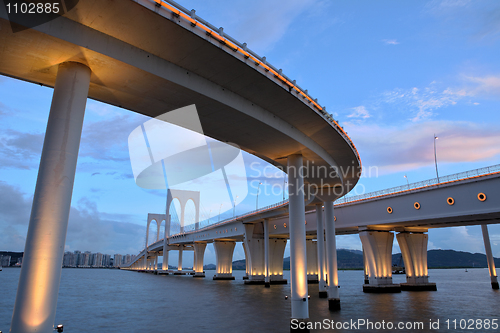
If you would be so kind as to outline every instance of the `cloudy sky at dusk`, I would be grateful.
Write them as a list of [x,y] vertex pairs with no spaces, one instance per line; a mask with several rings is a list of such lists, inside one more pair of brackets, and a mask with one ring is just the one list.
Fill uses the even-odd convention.
[[[406,184],[405,174],[411,183],[435,177],[433,136],[438,135],[437,150],[440,176],[500,164],[500,3],[496,1],[443,0],[435,1],[372,1],[284,0],[227,1],[178,0],[186,9],[196,9],[197,14],[248,46],[304,88],[341,123],[357,147],[365,169],[375,167],[377,171],[363,177],[355,190],[358,194]],[[165,209],[165,190],[145,190],[135,185],[128,150],[128,137],[133,130],[147,121],[147,117],[88,99],[72,201],[66,249],[108,253],[137,253],[144,246],[146,213],[163,213]],[[53,89],[0,76],[0,250],[23,251],[38,167]],[[484,253],[480,226],[433,230],[429,231],[429,248],[451,249]],[[282,200],[282,193],[270,194],[273,184],[283,184],[282,174],[278,172],[259,177],[249,166],[257,162],[261,171],[265,163],[246,153],[243,157],[250,182],[247,196],[236,208],[236,215],[256,208],[255,182],[263,181],[259,207]],[[337,236],[338,247],[361,249],[359,236]],[[500,257],[500,227],[489,226],[494,256]],[[204,207],[202,218],[217,218],[216,208]],[[205,262],[215,262],[213,247],[208,247]],[[244,259],[242,246],[237,245],[234,259]],[[228,206],[222,218],[232,216],[232,208]]]

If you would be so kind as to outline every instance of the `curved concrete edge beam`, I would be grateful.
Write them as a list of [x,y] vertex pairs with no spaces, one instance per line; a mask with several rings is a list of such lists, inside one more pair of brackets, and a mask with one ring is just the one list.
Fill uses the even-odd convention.
[[[277,130],[295,140],[319,156],[331,166],[339,170],[338,165],[333,157],[321,146],[302,132],[287,122],[263,108],[255,105],[250,101],[192,72],[187,75],[185,69],[150,53],[64,17],[60,17],[52,21],[34,28],[35,30],[115,59],[206,96],[228,106],[265,124]],[[342,174],[338,174],[343,185],[344,181]],[[332,131],[338,132],[332,126]],[[346,145],[350,148],[346,141]]]

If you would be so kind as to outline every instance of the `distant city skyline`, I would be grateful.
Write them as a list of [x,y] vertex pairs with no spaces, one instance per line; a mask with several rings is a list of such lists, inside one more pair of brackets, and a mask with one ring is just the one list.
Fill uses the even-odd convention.
[[[355,192],[379,190],[435,177],[434,154],[434,133],[438,136],[437,159],[440,176],[500,163],[500,60],[500,26],[493,15],[500,12],[500,4],[495,1],[444,1],[377,2],[277,1],[255,2],[186,0],[180,3],[216,26],[223,26],[225,32],[243,42],[309,91],[346,130],[359,150],[365,171],[375,166],[376,172],[360,180]],[[65,249],[72,252],[83,248],[102,253],[138,253],[144,246],[147,213],[165,213],[166,195],[165,190],[144,190],[134,184],[126,140],[132,130],[146,121],[148,117],[88,99]],[[43,139],[53,90],[0,75],[0,250],[23,251]],[[235,208],[236,215],[256,208],[255,182],[262,182],[258,205],[265,206],[282,200],[284,192],[272,193],[272,185],[284,185],[283,174],[277,170],[260,176],[256,170],[263,170],[267,164],[252,155],[244,154],[250,193],[245,201]],[[429,249],[438,248],[485,253],[479,226],[433,230],[429,231]],[[361,249],[361,244],[357,235],[337,236],[338,247]],[[490,234],[494,256],[500,257],[500,226],[490,225]],[[208,246],[204,262],[215,262],[213,247]],[[242,247],[237,245],[233,260],[245,258]],[[218,212],[207,210],[205,214],[217,219]],[[187,255],[184,265],[192,265],[192,256]],[[234,214],[230,208],[221,219]],[[169,262],[177,263],[174,254]],[[400,251],[395,241],[394,252]]]

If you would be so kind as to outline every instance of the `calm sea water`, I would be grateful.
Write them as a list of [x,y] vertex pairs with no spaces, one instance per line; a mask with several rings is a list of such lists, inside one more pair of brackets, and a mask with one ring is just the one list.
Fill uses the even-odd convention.
[[[244,271],[235,271],[236,281],[212,281],[213,271],[206,271],[207,278],[194,278],[190,276],[163,276],[127,271],[99,269],[63,269],[56,319],[56,323],[64,323],[64,332],[279,332],[289,332],[290,301],[284,299],[290,292],[290,285],[274,285],[268,288],[243,284]],[[403,292],[399,294],[366,294],[362,292],[363,271],[339,271],[342,310],[338,312],[329,312],[327,300],[318,298],[318,285],[309,285],[310,301],[310,320],[315,321],[331,320],[340,321],[368,319],[374,322],[425,322],[425,329],[418,332],[496,332],[500,330],[471,329],[460,329],[459,319],[500,319],[500,293],[491,289],[489,277],[487,269],[429,270],[430,280],[437,283],[438,292]],[[8,333],[14,304],[20,269],[16,268],[5,268],[0,274],[0,331]],[[440,320],[440,329],[429,330],[429,319]],[[446,329],[446,319],[457,319],[457,329]],[[395,283],[405,282],[404,275],[395,275],[393,279]],[[322,330],[346,332],[354,330]],[[376,331],[357,328],[362,332]],[[401,332],[412,332],[416,330],[397,330]]]

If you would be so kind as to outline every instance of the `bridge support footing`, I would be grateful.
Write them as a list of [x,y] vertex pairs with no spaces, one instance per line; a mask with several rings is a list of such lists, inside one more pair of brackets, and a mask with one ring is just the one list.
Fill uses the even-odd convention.
[[328,299],[329,306],[329,310],[332,311],[336,311],[341,310],[341,306],[340,299]]
[[213,280],[235,280],[235,277],[233,276],[220,276],[214,275]]
[[396,284],[376,285],[371,285],[367,284],[369,285],[363,285],[363,292],[368,293],[400,293],[402,289],[400,284]]
[[401,283],[401,290],[404,291],[437,291],[437,288],[436,283]]

